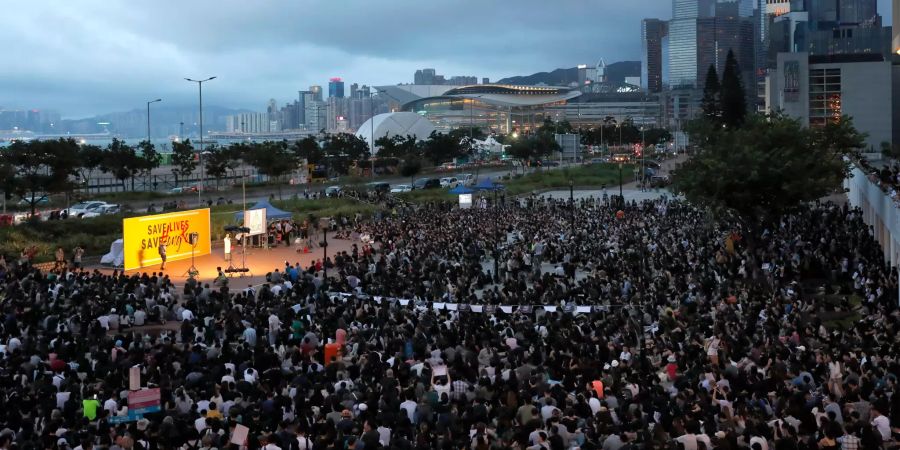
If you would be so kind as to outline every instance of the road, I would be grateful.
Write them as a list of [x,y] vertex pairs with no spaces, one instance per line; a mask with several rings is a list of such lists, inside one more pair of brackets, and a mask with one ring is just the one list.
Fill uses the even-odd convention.
[[[165,201],[185,201],[187,207],[207,206],[210,200],[215,204],[220,198],[240,205],[243,200],[243,194],[240,188],[233,188],[224,191],[208,192],[203,192],[200,196],[196,193],[173,195],[166,199],[123,201],[119,203],[129,206],[134,210],[144,212],[152,202],[158,209]],[[457,171],[419,175],[413,178],[428,177],[439,177],[455,176],[465,173],[477,174],[478,180],[486,178],[496,179],[511,174],[513,167],[502,167],[485,169],[477,171]],[[268,200],[272,195],[277,199],[279,195],[279,187],[254,187],[246,192],[246,201],[249,206],[261,201]],[[302,197],[307,185],[281,185],[281,199],[287,199],[296,195]],[[373,179],[375,181],[386,182],[393,186],[399,184],[411,184],[411,179],[397,176],[380,176]],[[310,185],[310,193],[323,193],[327,187],[343,185],[340,180]]]

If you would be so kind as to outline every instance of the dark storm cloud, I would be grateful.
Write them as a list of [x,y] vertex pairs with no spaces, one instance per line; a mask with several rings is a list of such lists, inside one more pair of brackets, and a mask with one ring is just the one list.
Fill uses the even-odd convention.
[[0,67],[0,106],[56,108],[67,117],[139,107],[146,99],[161,97],[169,104],[193,103],[197,89],[182,78],[219,76],[203,93],[214,104],[261,109],[269,97],[282,101],[294,98],[296,91],[312,84],[324,85],[332,75],[362,84],[391,84],[411,81],[415,68],[433,67],[443,74],[497,78],[595,62],[602,57],[609,62],[639,59],[641,17],[670,18],[670,0],[529,0],[507,1],[477,0],[406,0],[254,1],[222,0],[126,2],[93,0],[8,3],[4,7],[4,26],[0,28],[0,42],[5,42],[5,61]]

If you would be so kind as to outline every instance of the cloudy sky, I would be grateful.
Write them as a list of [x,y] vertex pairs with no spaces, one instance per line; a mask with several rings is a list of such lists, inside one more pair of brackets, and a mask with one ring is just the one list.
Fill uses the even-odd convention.
[[[326,85],[329,77],[340,76],[348,83],[377,85],[410,82],[416,68],[433,67],[441,74],[497,78],[596,62],[601,56],[609,62],[639,59],[641,17],[671,17],[670,0],[221,0],[156,0],[152,1],[82,0],[6,1],[0,39],[5,44],[0,72],[0,107],[56,109],[67,118],[142,107],[147,100],[162,97],[169,106],[194,103],[197,87],[182,78],[219,77],[204,87],[204,103],[261,110],[270,97],[282,102],[294,98],[296,91],[313,84]],[[889,19],[889,0],[879,0],[880,12]]]

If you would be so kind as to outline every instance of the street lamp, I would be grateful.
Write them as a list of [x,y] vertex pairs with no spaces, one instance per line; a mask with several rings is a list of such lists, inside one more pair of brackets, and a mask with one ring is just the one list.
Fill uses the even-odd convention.
[[207,151],[200,151],[199,154],[200,176],[200,181],[198,185],[198,201],[202,207],[202,197],[201,199],[204,175],[203,156],[211,154],[211,152]]
[[198,200],[202,194],[203,187],[202,182],[202,153],[204,149],[203,137],[203,115],[202,92],[202,83],[217,79],[216,75],[203,80],[196,80],[188,78],[185,78],[186,81],[197,83],[199,92],[199,117],[200,145],[199,150],[201,154],[200,158],[201,166],[201,178],[198,187]]
[[151,139],[150,122],[150,104],[158,102],[159,102],[163,101],[159,98],[154,100],[146,102],[147,112],[147,141],[149,144]]
[[641,152],[641,171],[639,180],[642,193],[644,190],[644,179],[645,175],[644,160],[646,151],[645,130],[645,126],[642,124],[640,129],[641,133],[641,145],[642,143]]
[[619,172],[620,190],[619,188],[620,193],[619,197],[620,205],[624,205],[623,186],[623,179],[622,175],[623,167],[623,162],[619,161]]
[[569,182],[570,190],[570,207],[571,209],[570,224],[572,236],[574,236],[575,218],[574,190],[574,180],[570,178]]

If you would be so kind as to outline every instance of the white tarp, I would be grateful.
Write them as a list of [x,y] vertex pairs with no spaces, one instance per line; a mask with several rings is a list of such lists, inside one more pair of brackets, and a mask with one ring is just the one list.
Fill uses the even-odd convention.
[[102,256],[100,262],[104,265],[111,265],[117,267],[123,266],[124,262],[124,243],[123,239],[117,239],[111,244],[109,253]]

